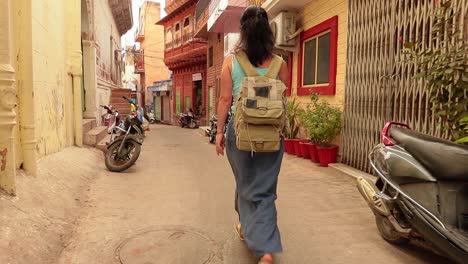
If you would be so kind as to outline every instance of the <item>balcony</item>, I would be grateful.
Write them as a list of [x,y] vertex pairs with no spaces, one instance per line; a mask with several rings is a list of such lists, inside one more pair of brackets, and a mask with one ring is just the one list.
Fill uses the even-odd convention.
[[134,51],[134,58],[135,72],[136,74],[145,73],[144,60],[144,50],[137,50],[139,51]]
[[180,8],[189,2],[193,2],[195,0],[166,0],[166,5],[165,10],[168,15],[172,13]]
[[195,36],[198,37],[202,37],[206,39],[208,36],[207,27],[207,23],[209,15],[209,10],[208,8],[211,1],[212,0],[200,0],[197,4],[195,12]]
[[165,62],[168,67],[171,68],[176,64],[180,65],[181,63],[186,64],[194,63],[197,60],[192,60],[187,58],[193,58],[202,56],[206,57],[207,49],[207,43],[205,39],[201,38],[194,37],[194,32],[188,32],[181,37],[175,39],[171,42],[165,43]]
[[207,24],[207,28],[209,32],[224,33],[234,33],[239,31],[240,23],[239,25],[240,18],[245,8],[249,5],[249,1],[243,0],[212,0],[209,6],[209,16]]
[[133,24],[132,11],[131,1],[129,0],[109,0],[108,2],[111,9],[112,14],[117,25],[117,28],[120,35],[122,35],[126,33],[131,28]]
[[140,42],[144,41],[145,37],[144,32],[143,33],[141,29],[139,29],[139,30],[135,32],[135,42]]

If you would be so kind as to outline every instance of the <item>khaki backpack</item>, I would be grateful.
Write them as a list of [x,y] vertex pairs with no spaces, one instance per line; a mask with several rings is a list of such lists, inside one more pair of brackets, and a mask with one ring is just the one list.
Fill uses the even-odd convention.
[[279,56],[275,55],[265,76],[260,76],[250,62],[245,52],[239,52],[235,56],[246,76],[242,81],[234,118],[234,124],[236,136],[236,144],[238,149],[243,151],[260,152],[274,152],[279,151],[281,144],[281,137],[285,128],[287,123],[286,110],[286,99],[284,95],[286,88],[283,82],[277,79],[283,60]]

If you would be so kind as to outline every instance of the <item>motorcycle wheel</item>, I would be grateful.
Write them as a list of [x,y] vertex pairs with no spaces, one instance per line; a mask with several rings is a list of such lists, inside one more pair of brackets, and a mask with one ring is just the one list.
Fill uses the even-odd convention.
[[215,144],[216,136],[216,135],[212,133],[210,133],[209,138],[209,143],[213,144],[214,142]]
[[388,218],[378,215],[379,216],[375,216],[375,219],[378,230],[382,238],[388,242],[392,244],[399,245],[403,245],[408,243],[410,239],[401,236],[394,228]]
[[192,120],[190,124],[190,128],[194,129],[198,128],[198,126],[196,122]]
[[141,152],[141,145],[136,142],[137,141],[131,140],[127,140],[123,149],[121,150],[123,151],[125,150],[129,152],[124,160],[116,156],[120,146],[122,139],[117,142],[110,147],[107,151],[105,155],[105,164],[108,170],[112,172],[120,172],[125,170],[131,167],[136,161],[138,159]]

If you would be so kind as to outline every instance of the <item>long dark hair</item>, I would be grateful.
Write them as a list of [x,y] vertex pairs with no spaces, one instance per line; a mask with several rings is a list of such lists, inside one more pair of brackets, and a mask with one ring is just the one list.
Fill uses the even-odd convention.
[[243,51],[247,54],[250,62],[255,66],[262,65],[263,61],[271,57],[274,46],[274,38],[273,33],[270,27],[267,12],[262,8],[258,6],[248,6],[242,15],[240,21],[240,39],[236,47],[236,52]]

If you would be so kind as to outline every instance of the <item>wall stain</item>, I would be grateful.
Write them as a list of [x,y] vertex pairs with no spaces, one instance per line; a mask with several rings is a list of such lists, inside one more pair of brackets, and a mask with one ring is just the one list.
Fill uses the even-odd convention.
[[6,158],[7,154],[8,151],[6,147],[5,149],[1,150],[0,153],[1,160],[0,165],[0,171],[5,171],[6,167],[7,157]]

